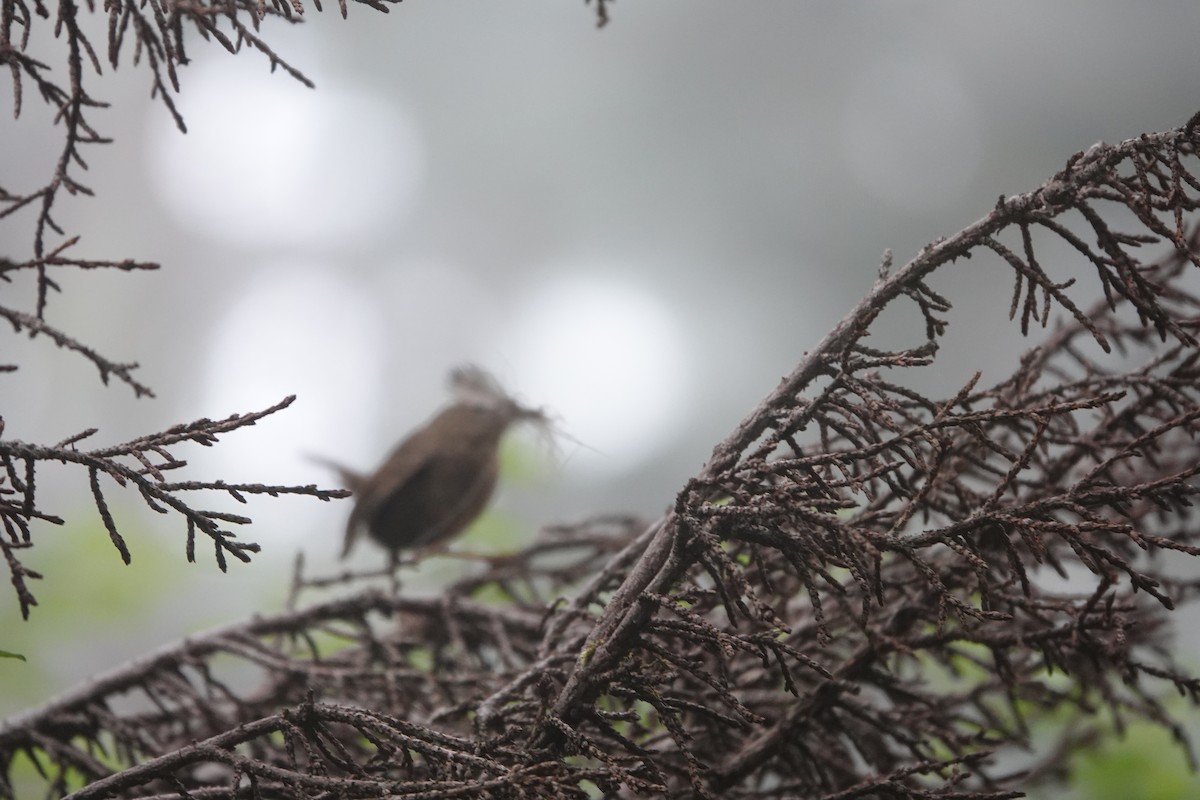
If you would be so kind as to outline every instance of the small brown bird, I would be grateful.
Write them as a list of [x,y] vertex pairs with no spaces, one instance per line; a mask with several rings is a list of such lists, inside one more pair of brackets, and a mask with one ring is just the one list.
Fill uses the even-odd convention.
[[333,464],[356,497],[346,528],[343,558],[348,554],[363,530],[389,551],[394,565],[402,552],[444,544],[460,533],[479,516],[494,492],[498,476],[500,439],[512,423],[527,420],[546,426],[549,420],[544,410],[525,407],[509,396],[490,375],[478,367],[466,366],[453,370],[449,379],[456,400],[402,442],[375,472],[365,476]]

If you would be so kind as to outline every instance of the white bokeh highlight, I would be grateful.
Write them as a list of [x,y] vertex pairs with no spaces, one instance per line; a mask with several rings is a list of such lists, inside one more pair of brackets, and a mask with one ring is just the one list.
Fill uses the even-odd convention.
[[668,305],[646,289],[612,275],[600,266],[593,270],[572,270],[564,277],[548,277],[523,296],[504,347],[514,384],[524,398],[548,406],[567,436],[560,449],[564,471],[585,477],[613,476],[632,469],[667,446],[683,430],[691,376],[690,355],[683,332]]
[[240,246],[337,247],[390,234],[407,215],[424,178],[425,157],[418,129],[398,106],[356,88],[329,83],[314,92],[288,76],[212,54],[189,67],[182,76],[186,92],[180,103],[189,131],[183,136],[164,113],[151,116],[149,177],[179,225],[201,235]]
[[[254,430],[252,447],[234,442],[208,451],[213,473],[281,483],[319,483],[324,486],[337,486],[336,476],[312,463],[309,456],[324,456],[347,461],[372,450],[380,413],[380,363],[383,324],[369,295],[329,267],[312,263],[282,263],[253,272],[229,297],[223,313],[217,320],[197,392],[204,408],[221,414],[259,410],[295,393],[297,399],[291,407],[260,422]],[[281,504],[263,504],[272,513]],[[255,525],[268,532],[272,525]]]

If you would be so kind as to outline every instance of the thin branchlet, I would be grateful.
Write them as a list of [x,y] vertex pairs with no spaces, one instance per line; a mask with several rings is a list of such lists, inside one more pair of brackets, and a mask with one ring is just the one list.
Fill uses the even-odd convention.
[[36,602],[28,581],[39,576],[23,565],[21,555],[35,545],[31,527],[39,521],[62,525],[63,519],[40,509],[35,479],[38,470],[56,462],[85,470],[90,494],[105,531],[126,565],[132,561],[133,552],[119,532],[119,524],[106,498],[115,490],[131,492],[155,512],[178,515],[186,521],[188,560],[194,560],[194,537],[198,533],[210,539],[218,565],[225,569],[228,555],[246,563],[259,549],[258,544],[239,540],[230,527],[249,524],[248,516],[198,506],[191,497],[219,495],[245,505],[247,495],[279,496],[286,494],[313,497],[324,501],[349,496],[346,490],[320,488],[315,485],[273,485],[253,483],[234,484],[221,480],[168,480],[166,476],[186,467],[186,461],[176,457],[171,450],[189,443],[211,446],[222,435],[251,426],[265,417],[286,409],[295,398],[289,397],[271,407],[248,414],[236,414],[221,420],[202,419],[117,445],[85,450],[78,446],[97,432],[91,428],[49,447],[0,437],[0,520],[9,536],[0,536],[0,550],[4,555],[23,616],[28,618]]

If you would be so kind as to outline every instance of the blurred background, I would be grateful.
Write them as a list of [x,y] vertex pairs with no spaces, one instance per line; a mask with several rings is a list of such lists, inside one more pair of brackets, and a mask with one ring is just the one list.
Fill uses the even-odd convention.
[[[592,7],[560,0],[409,2],[384,15],[351,3],[349,20],[311,11],[302,26],[267,19],[261,33],[274,51],[317,83],[310,91],[251,50],[236,57],[194,35],[177,102],[189,128],[184,136],[150,94],[148,73],[128,62],[89,83],[93,94],[114,104],[91,119],[114,144],[86,149],[95,199],[63,197],[57,216],[87,257],[161,261],[159,273],[66,273],[47,319],[116,361],[137,361],[158,398],[134,400],[125,386],[102,387],[90,366],[42,339],[3,338],[3,360],[22,369],[0,379],[6,437],[50,443],[96,425],[95,445],[119,442],[181,422],[257,410],[297,393],[293,407],[209,448],[179,448],[194,478],[337,485],[311,454],[368,470],[445,399],[446,370],[466,360],[488,367],[523,401],[551,408],[565,434],[552,449],[530,434],[509,443],[503,487],[476,537],[489,544],[604,511],[657,516],[726,434],[870,287],[887,247],[902,265],[926,243],[986,215],[999,195],[1032,190],[1088,145],[1179,125],[1197,110],[1195,35],[1200,28],[1200,4],[1097,2],[751,4],[697,0],[613,2],[611,24],[598,32]],[[313,571],[332,571],[348,504],[295,499],[252,502],[246,538],[264,545],[254,562],[221,574],[205,551],[184,563],[182,521],[156,517],[114,487],[109,497],[134,556],[125,569],[94,516],[85,476],[66,468],[41,473],[44,507],[71,512],[65,528],[43,530],[29,564],[44,574],[32,623],[21,623],[11,593],[0,593],[1,648],[25,653],[37,666],[5,662],[0,714],[32,704],[85,676],[197,629],[281,607],[294,554],[303,550]],[[947,350],[923,378],[927,388],[951,393],[982,367],[985,382],[1004,376],[1027,345],[1007,320],[1008,271],[980,260],[959,263],[933,284],[956,304]],[[13,191],[44,184],[60,146],[30,90],[20,120],[0,114],[0,184]],[[0,253],[29,251],[27,216],[0,223]],[[413,589],[432,591],[455,564],[429,564],[410,579]],[[880,330],[915,345],[923,333],[910,319]],[[32,309],[30,285],[5,286],[6,303]],[[33,55],[63,71],[59,44],[47,38]],[[354,564],[373,565],[381,554],[360,546]]]

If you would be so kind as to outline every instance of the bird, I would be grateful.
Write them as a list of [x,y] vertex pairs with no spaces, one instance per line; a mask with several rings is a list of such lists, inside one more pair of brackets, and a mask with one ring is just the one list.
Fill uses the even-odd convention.
[[342,559],[347,557],[364,531],[390,554],[393,568],[404,552],[429,551],[448,544],[481,514],[494,492],[499,474],[499,446],[505,432],[515,423],[526,421],[548,427],[549,418],[545,410],[525,406],[513,399],[488,372],[472,364],[453,369],[449,381],[455,400],[404,439],[372,474],[362,474],[328,461],[354,495],[354,504],[346,524]]

